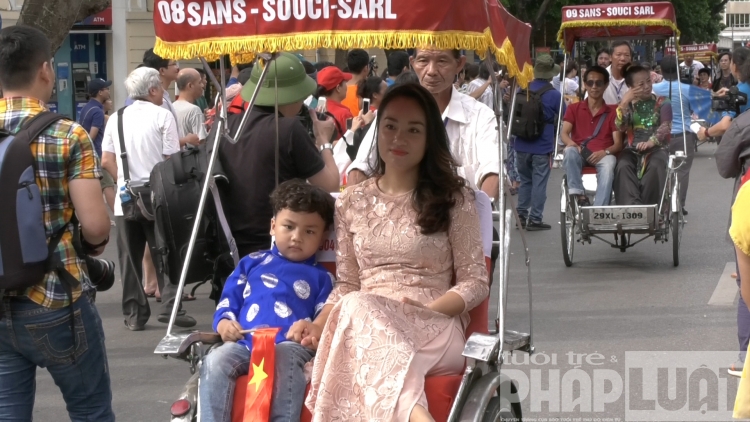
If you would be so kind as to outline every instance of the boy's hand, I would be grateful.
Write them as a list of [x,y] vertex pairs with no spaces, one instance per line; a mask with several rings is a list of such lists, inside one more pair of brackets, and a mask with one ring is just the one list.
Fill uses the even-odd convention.
[[235,342],[243,339],[244,335],[239,332],[243,329],[238,322],[227,319],[222,319],[217,326],[217,330],[221,337],[224,342]]

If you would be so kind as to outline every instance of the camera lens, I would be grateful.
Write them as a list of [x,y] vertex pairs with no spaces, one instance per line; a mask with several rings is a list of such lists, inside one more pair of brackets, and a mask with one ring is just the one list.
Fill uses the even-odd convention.
[[95,286],[97,291],[107,291],[113,286],[115,278],[115,263],[112,261],[86,256],[84,258],[88,270],[88,274],[92,284]]

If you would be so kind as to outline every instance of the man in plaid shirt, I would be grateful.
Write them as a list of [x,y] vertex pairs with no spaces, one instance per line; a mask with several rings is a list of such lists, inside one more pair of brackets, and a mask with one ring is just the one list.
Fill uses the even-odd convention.
[[[71,421],[115,421],[111,403],[112,399],[102,323],[89,295],[90,283],[84,261],[76,255],[72,242],[72,218],[75,212],[81,224],[82,243],[100,254],[109,237],[110,224],[99,182],[101,175],[100,163],[88,134],[81,126],[71,120],[60,120],[46,129],[31,145],[31,151],[37,163],[36,180],[41,192],[44,224],[48,238],[68,226],[54,253],[58,254],[67,271],[81,283],[72,290],[72,304],[57,273],[49,272],[41,282],[23,291],[6,291],[0,303],[0,420],[32,420],[36,367],[46,367],[63,394]],[[11,133],[17,132],[29,119],[45,110],[55,83],[50,42],[40,30],[24,26],[13,26],[0,30],[0,77],[4,98],[0,99],[0,128]]]

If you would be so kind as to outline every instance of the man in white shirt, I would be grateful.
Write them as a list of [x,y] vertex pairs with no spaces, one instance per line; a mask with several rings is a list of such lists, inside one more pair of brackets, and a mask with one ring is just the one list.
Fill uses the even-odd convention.
[[680,64],[680,68],[686,71],[687,75],[689,77],[691,85],[697,79],[699,75],[699,71],[705,67],[701,62],[694,61],[694,55],[685,55],[683,63]]
[[[173,60],[168,60],[161,57],[154,53],[153,49],[149,49],[144,53],[142,66],[152,68],[158,72],[163,89],[163,100],[160,106],[169,111],[173,116],[176,124],[177,118],[177,114],[172,104],[168,90],[171,84],[175,81],[180,70],[179,63]],[[193,134],[185,134],[180,126],[176,125],[181,146],[188,144],[199,145],[199,139],[197,135]],[[125,103],[126,107],[130,105],[136,100],[129,96]]]
[[[147,67],[142,67],[132,71],[125,82],[126,91],[133,100],[133,104],[111,118],[104,132],[102,167],[117,178],[117,193],[114,212],[116,222],[118,251],[123,289],[122,305],[126,328],[135,331],[143,330],[150,316],[148,300],[142,286],[143,275],[141,266],[146,243],[154,248],[154,222],[146,223],[126,221],[123,216],[120,193],[125,185],[121,154],[122,150],[118,125],[121,118],[123,126],[123,140],[129,169],[130,185],[141,186],[149,181],[151,171],[155,166],[180,149],[178,132],[173,114],[161,107],[163,100],[163,88],[158,71]],[[163,301],[159,320],[167,319],[175,298],[177,286],[172,284],[165,285],[162,274],[158,273],[157,278]],[[194,326],[196,321],[182,312],[176,321],[176,325],[186,327]],[[153,249],[152,257],[160,256]]]
[[615,41],[612,45],[611,65],[607,69],[610,74],[610,80],[606,90],[603,96],[604,102],[609,105],[617,105],[621,102],[628,90],[623,73],[623,68],[632,61],[632,48],[629,42],[625,41]]
[[201,142],[206,139],[208,135],[205,126],[205,117],[200,108],[194,104],[196,99],[203,95],[205,87],[202,82],[201,76],[199,72],[192,68],[186,68],[179,71],[176,82],[179,93],[179,99],[173,103],[173,107],[176,113],[178,127],[182,130],[184,134],[195,134]]
[[[442,113],[453,156],[459,164],[458,173],[467,180],[469,186],[474,189],[480,189],[493,198],[498,197],[500,166],[496,122],[494,112],[485,105],[464,94],[460,93],[452,86],[456,76],[463,67],[466,59],[456,50],[418,49],[411,59],[411,65],[418,77],[422,86],[433,94]],[[364,137],[356,158],[349,168],[348,184],[352,185],[364,181],[375,165],[376,153],[374,147],[375,141],[374,137],[376,124],[375,123]]]

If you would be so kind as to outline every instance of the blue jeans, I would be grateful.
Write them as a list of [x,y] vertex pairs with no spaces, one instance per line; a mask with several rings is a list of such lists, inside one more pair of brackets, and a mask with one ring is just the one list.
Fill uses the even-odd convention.
[[77,341],[74,349],[70,317],[70,308],[52,309],[43,307],[24,297],[13,298],[5,297],[2,302],[0,325],[0,420],[4,422],[13,421],[31,421],[35,397],[36,367],[47,368],[55,383],[62,391],[70,421],[106,422],[116,420],[111,406],[112,396],[102,323],[89,295],[83,294],[73,305]]
[[533,222],[542,222],[543,211],[547,196],[546,194],[547,184],[551,169],[550,154],[534,154],[516,151],[516,166],[520,182],[518,193],[518,205],[517,209],[519,216],[523,219],[527,218]]
[[[612,187],[614,179],[614,172],[617,160],[612,154],[604,157],[595,165],[597,174],[597,189],[593,206],[609,206],[612,193]],[[582,180],[582,170],[584,166],[584,160],[576,148],[572,147],[566,147],[564,151],[563,167],[567,176],[567,182],[569,194],[574,195],[583,195],[585,191]]]
[[[207,355],[201,367],[199,392],[200,402],[200,421],[205,422],[230,422],[235,385],[238,377],[248,374],[250,353],[246,347],[233,342],[223,344]],[[273,393],[269,421],[276,422],[299,421],[304,400],[307,383],[304,374],[304,365],[314,357],[315,352],[291,341],[276,344]]]

